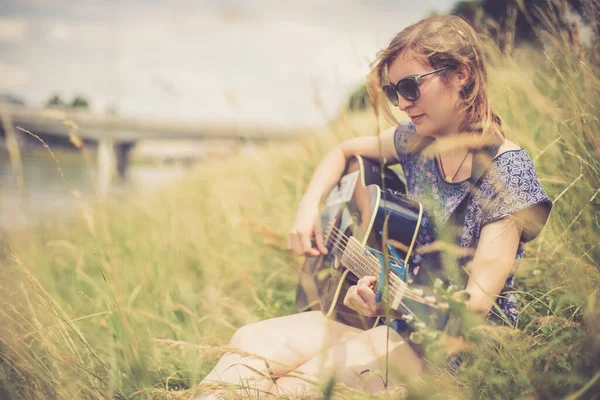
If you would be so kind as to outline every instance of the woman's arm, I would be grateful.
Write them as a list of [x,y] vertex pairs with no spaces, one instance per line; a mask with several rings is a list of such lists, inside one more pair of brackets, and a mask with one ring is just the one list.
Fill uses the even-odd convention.
[[484,226],[481,231],[479,242],[469,269],[469,277],[465,291],[471,295],[466,305],[470,310],[484,317],[489,313],[513,268],[521,234],[521,228],[513,218],[507,217]]
[[381,133],[379,137],[375,136],[369,136],[354,138],[343,142],[328,152],[317,166],[310,181],[302,201],[314,204],[319,204],[323,197],[330,192],[333,187],[339,180],[346,166],[347,160],[353,156],[361,156],[376,160],[384,159],[386,165],[398,163],[398,160],[394,144],[394,139],[395,127],[391,127]]
[[[466,304],[471,311],[485,318],[490,311],[513,268],[521,234],[521,229],[513,218],[505,218],[484,226],[481,232],[480,239],[472,262],[470,266],[468,283],[465,291],[469,293],[470,297]],[[359,280],[358,284],[350,287],[347,292],[344,300],[344,304],[354,309],[363,315],[370,317],[382,315],[384,309],[384,305],[375,301],[376,295],[373,290],[374,285],[377,280],[376,276],[368,276]],[[401,318],[401,313],[396,310],[390,310],[393,318]]]
[[[316,256],[326,251],[323,241],[323,236],[318,207],[320,202],[331,190],[339,180],[344,171],[348,159],[353,156],[358,155],[376,160],[383,159],[387,165],[398,162],[394,144],[395,126],[381,133],[379,137],[375,136],[361,137],[348,140],[335,147],[327,153],[317,166],[312,176],[305,194],[302,199],[294,222],[288,236],[288,249],[299,255]],[[315,237],[316,248],[312,248],[311,241]]]

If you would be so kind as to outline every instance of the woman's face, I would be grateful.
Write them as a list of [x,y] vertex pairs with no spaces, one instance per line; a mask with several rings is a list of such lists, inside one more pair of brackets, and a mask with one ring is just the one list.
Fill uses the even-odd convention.
[[[460,91],[466,82],[464,70],[460,69],[456,71],[450,71],[450,76],[448,84],[444,84],[439,73],[429,75],[419,79],[420,97],[415,101],[408,101],[398,94],[399,102],[398,108],[407,113],[415,125],[417,133],[422,136],[433,136],[438,137],[456,134],[462,120],[463,116],[456,115],[459,109]],[[394,85],[401,79],[433,71],[434,69],[423,66],[416,61],[408,54],[401,54],[389,65],[388,74],[390,82]]]

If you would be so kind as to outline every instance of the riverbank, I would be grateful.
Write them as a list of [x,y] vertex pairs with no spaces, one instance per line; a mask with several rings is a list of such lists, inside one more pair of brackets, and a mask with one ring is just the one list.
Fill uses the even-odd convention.
[[[22,162],[21,177],[15,171],[6,153],[0,153],[0,229],[8,230],[17,229],[44,221],[57,222],[67,217],[75,215],[77,208],[92,208],[101,199],[97,192],[95,156],[92,150],[86,156],[79,152],[54,149],[54,154],[60,165],[60,172],[56,162],[45,148],[21,153]],[[143,195],[149,196],[163,185],[173,182],[191,171],[195,163],[173,162],[167,163],[146,159],[132,163],[125,179],[115,178],[111,187],[110,196],[122,197]]]
[[[70,149],[58,146],[52,148],[56,161],[51,155],[48,150],[42,147],[21,151],[22,165],[22,182],[13,167],[6,149],[0,151],[0,229],[16,229],[44,220],[54,221],[76,213],[76,207],[89,208],[102,199],[98,194],[97,183],[96,147],[90,145],[83,151],[74,148]],[[206,161],[228,158],[257,151],[263,145],[250,143],[244,144],[236,140],[211,140],[207,141],[189,140],[144,140],[134,147],[127,172],[125,177],[114,176],[109,195],[118,197],[143,195],[151,196],[152,192],[191,173]],[[56,159],[60,166],[59,170]]]

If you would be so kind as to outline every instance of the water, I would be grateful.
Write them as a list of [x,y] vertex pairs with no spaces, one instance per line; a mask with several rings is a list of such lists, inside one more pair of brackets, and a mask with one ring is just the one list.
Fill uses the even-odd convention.
[[[81,153],[56,153],[69,188],[65,184],[58,170],[57,165],[48,152],[43,150],[22,153],[23,175],[23,190],[19,190],[17,179],[13,171],[7,152],[0,150],[0,230],[10,230],[41,222],[49,217],[74,215],[76,205],[86,204],[91,205],[96,201],[94,186],[95,165],[88,169]],[[140,195],[148,196],[162,185],[176,180],[184,175],[188,170],[182,167],[173,165],[168,166],[151,164],[131,164],[125,179],[115,181],[111,190],[113,194]],[[95,157],[91,155],[91,163],[95,164]]]

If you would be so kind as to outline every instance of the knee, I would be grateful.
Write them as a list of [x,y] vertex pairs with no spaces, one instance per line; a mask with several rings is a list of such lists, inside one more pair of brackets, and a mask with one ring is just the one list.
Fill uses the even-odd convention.
[[257,347],[262,340],[261,340],[268,332],[260,332],[262,331],[260,322],[243,326],[236,331],[233,335],[230,341],[229,345],[235,348],[251,352],[257,349]]
[[242,327],[235,331],[229,342],[229,346],[234,348],[243,349],[243,348],[248,340],[247,339],[250,335],[250,324]]

